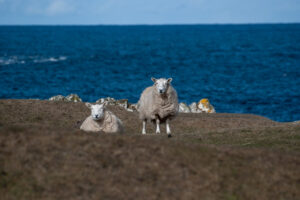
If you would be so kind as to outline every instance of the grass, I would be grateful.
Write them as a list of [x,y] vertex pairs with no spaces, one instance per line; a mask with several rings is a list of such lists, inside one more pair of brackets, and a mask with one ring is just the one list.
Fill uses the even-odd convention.
[[160,135],[154,134],[154,126],[148,126],[148,133],[145,137],[140,134],[141,125],[135,113],[131,113],[116,107],[109,107],[113,112],[122,119],[126,130],[123,135],[111,134],[86,133],[78,130],[81,122],[90,113],[82,103],[51,102],[45,101],[21,100],[0,100],[0,116],[6,116],[0,118],[0,193],[1,199],[247,199],[300,199],[300,174],[299,170],[300,162],[300,126],[296,124],[284,123],[277,123],[262,117],[253,115],[227,114],[204,115],[200,114],[187,114],[179,115],[171,125],[174,135],[169,140],[164,132]]
[[203,133],[200,138],[191,138],[191,140],[204,144],[223,145],[227,145],[239,147],[245,147],[269,148],[287,151],[300,151],[300,134],[299,136],[300,131],[299,127],[295,126],[290,127],[283,127],[285,128],[280,127],[270,128],[259,130],[244,129],[240,130],[229,131],[219,132],[215,132]]

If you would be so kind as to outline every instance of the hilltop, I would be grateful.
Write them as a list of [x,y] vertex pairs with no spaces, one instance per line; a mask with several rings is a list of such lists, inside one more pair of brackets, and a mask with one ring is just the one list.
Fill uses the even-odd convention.
[[[125,126],[125,133],[121,135],[117,134],[87,133],[80,131],[79,127],[82,122],[91,112],[80,102],[59,102],[36,100],[0,100],[0,194],[3,199],[232,199],[300,199],[300,123],[279,123],[257,115],[221,113],[213,114],[193,113],[181,113],[171,124],[173,138],[167,138],[164,126],[160,135],[153,134],[141,135],[141,123],[136,112],[129,112],[119,106],[108,106],[123,122]],[[149,126],[148,133],[154,133],[154,126]]]

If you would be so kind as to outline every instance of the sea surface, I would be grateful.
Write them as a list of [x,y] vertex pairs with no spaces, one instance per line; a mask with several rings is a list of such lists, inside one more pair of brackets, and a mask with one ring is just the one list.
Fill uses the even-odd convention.
[[17,98],[22,99],[34,98],[45,99],[58,94],[67,95],[71,93],[76,93],[85,101],[93,102],[100,98],[109,96],[118,99],[125,98],[132,102],[137,102],[141,93],[145,87],[152,85],[151,77],[173,77],[172,85],[177,89],[180,102],[192,103],[198,101],[202,98],[208,98],[218,112],[243,113],[251,113],[261,115],[277,121],[291,121],[300,120],[300,24],[262,24],[258,25],[172,25],[150,26],[0,26],[0,99],[7,99]]

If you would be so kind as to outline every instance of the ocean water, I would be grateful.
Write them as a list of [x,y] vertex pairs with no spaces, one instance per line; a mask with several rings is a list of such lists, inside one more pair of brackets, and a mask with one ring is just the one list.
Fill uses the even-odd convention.
[[0,26],[0,99],[20,98],[24,99],[31,98],[45,99],[58,94],[67,95],[71,93],[76,93],[85,101],[93,102],[102,97],[127,98],[131,102],[137,102],[141,93],[145,87],[152,85],[151,77],[173,77],[172,85],[177,89],[180,102],[190,103],[207,97],[215,107],[217,112],[244,113],[251,113],[261,115],[277,121],[289,121],[300,120],[300,24],[274,24],[270,25],[176,25],[154,26]]

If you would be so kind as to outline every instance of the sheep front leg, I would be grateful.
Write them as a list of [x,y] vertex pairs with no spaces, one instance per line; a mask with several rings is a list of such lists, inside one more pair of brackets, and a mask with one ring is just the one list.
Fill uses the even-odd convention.
[[142,134],[146,134],[146,120],[143,120],[143,123]]
[[171,132],[169,124],[169,119],[167,119],[166,122],[166,130],[168,137],[171,137]]
[[160,132],[160,121],[157,117],[156,122],[156,134],[159,134]]

